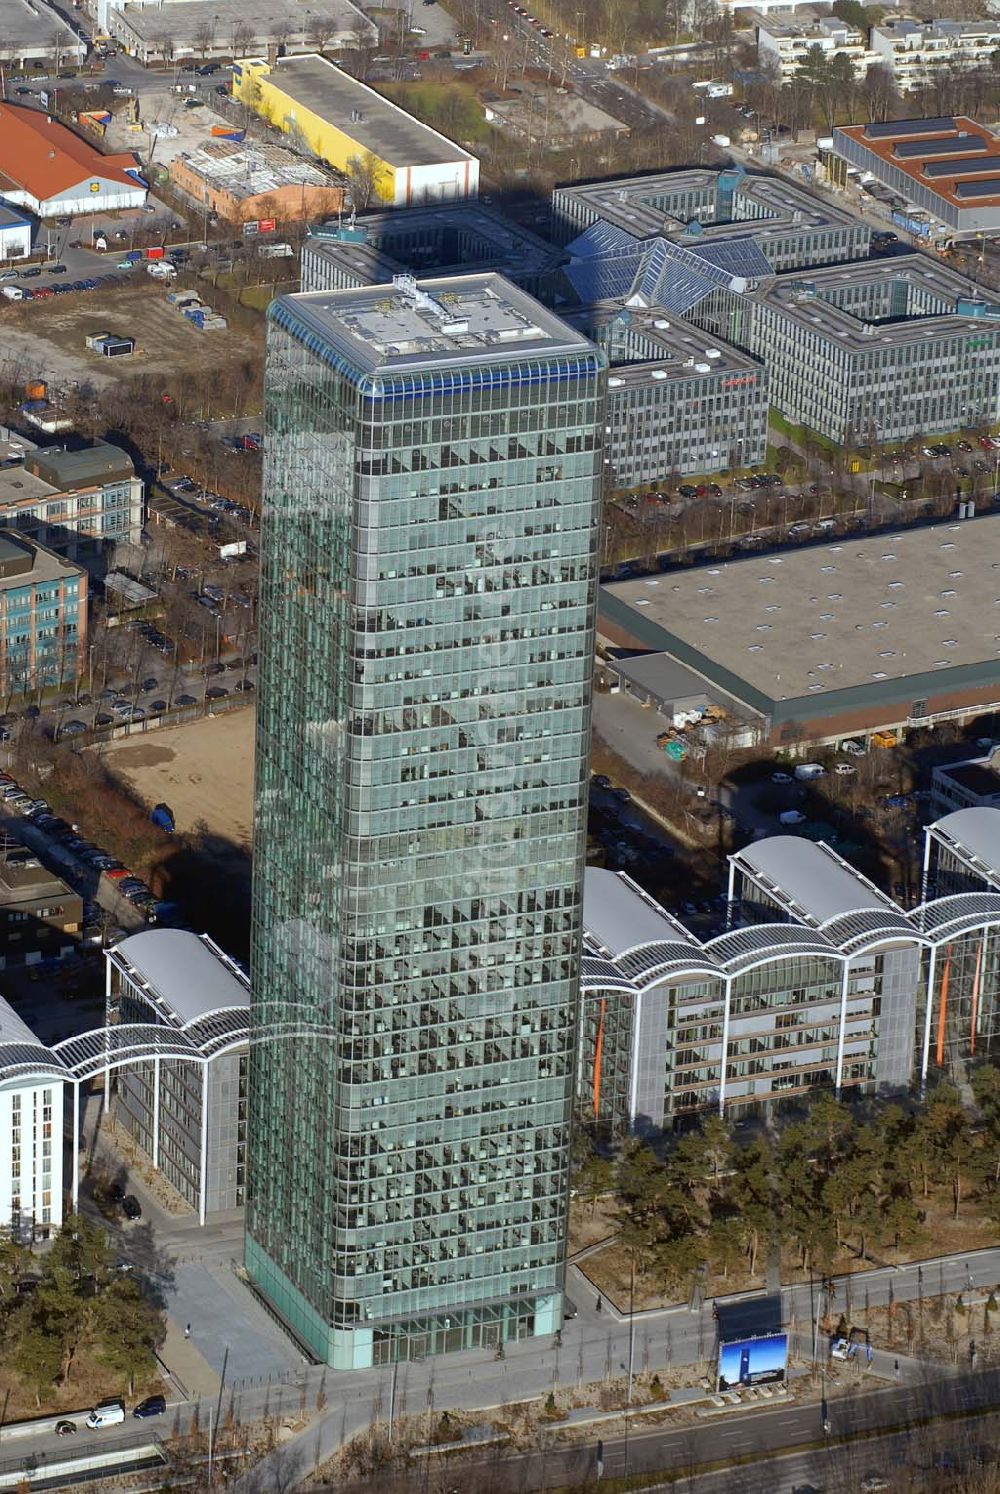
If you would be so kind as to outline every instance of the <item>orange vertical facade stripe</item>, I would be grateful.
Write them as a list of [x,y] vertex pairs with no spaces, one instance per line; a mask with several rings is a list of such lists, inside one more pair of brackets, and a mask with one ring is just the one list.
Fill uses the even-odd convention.
[[937,1033],[936,1054],[936,1062],[938,1067],[943,1067],[944,1060],[945,1033],[947,1010],[947,1002],[950,978],[951,946],[948,946],[942,980]]
[[984,948],[986,935],[984,930],[978,950],[971,1004],[970,1039],[970,1056],[974,1056],[975,1052],[976,1029]]
[[599,1115],[600,1092],[601,1086],[601,1069],[603,1049],[604,1024],[606,1001],[602,998],[599,1009],[599,1021],[595,1047],[593,1090],[593,1106],[595,1118]]

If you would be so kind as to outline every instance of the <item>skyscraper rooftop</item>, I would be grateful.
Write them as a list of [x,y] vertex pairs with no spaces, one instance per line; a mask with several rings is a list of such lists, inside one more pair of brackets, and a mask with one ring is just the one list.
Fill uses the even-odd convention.
[[314,292],[285,299],[284,304],[292,315],[336,347],[354,364],[364,369],[422,369],[464,361],[488,362],[494,354],[507,360],[512,349],[528,349],[531,353],[583,352],[590,349],[589,341],[497,273],[418,281],[410,275],[395,275],[392,285]]

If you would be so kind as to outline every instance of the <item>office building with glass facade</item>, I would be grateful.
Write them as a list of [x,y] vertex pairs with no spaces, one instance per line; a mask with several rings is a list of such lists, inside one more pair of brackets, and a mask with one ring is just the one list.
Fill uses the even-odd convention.
[[691,319],[712,335],[730,340],[762,360],[768,370],[772,403],[788,418],[840,443],[865,442],[875,445],[996,422],[1000,419],[1000,326],[994,306],[982,299],[975,284],[925,255],[914,254],[810,271],[808,277],[785,275],[738,292],[729,287],[716,288],[691,311]]
[[562,1323],[570,1132],[577,1022],[605,375],[604,357],[591,343],[498,274],[482,274],[279,297],[269,309],[253,913],[247,1268],[272,1305],[317,1357],[342,1369],[556,1331]]
[[610,365],[605,436],[605,469],[611,489],[627,489],[675,476],[704,475],[766,462],[768,411],[768,378],[765,366],[728,344],[714,342],[692,323],[610,303],[601,303],[569,317],[607,353]]
[[[208,937],[183,930],[155,928],[127,937],[106,951],[106,1042],[111,1059],[105,1078],[105,1106],[163,1177],[205,1224],[208,1216],[242,1207],[245,1201],[249,982],[243,968]],[[71,1046],[65,1054],[71,1064],[85,1057],[85,1045]]]
[[874,1093],[923,1091],[936,1075],[964,1084],[970,1063],[1000,1053],[1000,809],[959,810],[928,827],[925,896],[907,912],[826,845],[788,834],[757,841],[730,857],[728,931],[706,941],[698,938],[622,873],[589,868],[586,877],[581,1036],[577,1073],[577,1115],[582,1122],[614,1135],[653,1135],[678,1127],[699,1112],[766,1114],[772,1106],[820,1087]]

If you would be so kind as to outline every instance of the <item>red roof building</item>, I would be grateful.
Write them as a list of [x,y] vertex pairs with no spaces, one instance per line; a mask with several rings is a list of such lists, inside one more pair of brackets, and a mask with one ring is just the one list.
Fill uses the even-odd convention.
[[38,110],[0,102],[0,194],[11,203],[28,208],[41,217],[104,212],[143,206],[148,192],[134,156],[128,153],[105,155],[66,126]]

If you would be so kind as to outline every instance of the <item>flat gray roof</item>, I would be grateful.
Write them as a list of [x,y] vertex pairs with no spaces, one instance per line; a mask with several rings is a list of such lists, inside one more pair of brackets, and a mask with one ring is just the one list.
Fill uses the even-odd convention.
[[0,530],[0,561],[15,561],[29,551],[32,561],[31,569],[0,577],[0,590],[87,574],[84,568],[56,554],[44,546],[8,531]]
[[1000,809],[987,806],[978,806],[956,810],[934,822],[929,828],[947,840],[950,849],[961,857],[983,878],[1000,884]]
[[[941,337],[972,337],[1000,344],[1000,325],[984,319],[958,315],[955,308],[959,299],[982,299],[974,283],[926,255],[913,253],[879,260],[804,269],[784,274],[747,293],[747,298],[777,309],[815,335],[832,337],[852,354],[877,354],[886,346],[913,343]],[[939,309],[912,312],[897,320],[868,321],[860,310],[851,312],[825,298],[863,286],[888,287],[900,281],[910,293],[923,294],[938,299]]]
[[202,1017],[226,1008],[249,1008],[249,988],[246,979],[238,969],[208,937],[181,930],[152,929],[124,938],[115,947],[113,953],[133,970],[141,983],[150,987],[150,999],[158,998],[165,1017],[175,1016],[177,1026],[185,1027]]
[[[397,210],[365,214],[349,226],[330,223],[310,227],[303,248],[361,268],[370,265],[376,272],[372,278],[387,280],[398,270],[409,269],[417,273],[453,274],[492,269],[520,278],[555,267],[566,258],[564,251],[479,201],[469,199],[426,207],[411,207],[403,214]],[[346,230],[360,237],[354,240],[338,239],[336,234]]]
[[614,957],[639,946],[657,943],[688,943],[700,952],[701,944],[685,927],[638,887],[626,874],[589,866],[585,871],[583,922],[585,930]]
[[32,0],[30,5],[23,0],[0,0],[0,33],[3,37],[4,58],[18,58],[21,54],[32,55],[50,52],[53,35],[58,33],[63,57],[82,60],[86,53],[86,47],[61,17],[42,0]]
[[[923,686],[964,666],[979,666],[983,684],[1000,677],[1000,513],[974,519],[848,539],[625,581],[602,588],[602,611],[615,619],[632,617],[639,640],[678,656],[743,699],[742,686],[751,689],[750,700],[764,710],[783,700],[808,700],[814,717],[830,713],[825,697],[858,687],[877,686],[880,696],[894,682],[926,674]],[[937,691],[949,688],[943,677]]]
[[134,465],[126,450],[102,440],[96,440],[89,445],[76,448],[43,447],[29,453],[26,458],[26,466],[35,471],[37,476],[59,488],[72,489],[98,485],[118,479],[134,477]]
[[[600,218],[619,227],[639,239],[659,234],[674,235],[684,224],[665,215],[664,200],[692,193],[714,193],[721,171],[699,168],[643,177],[631,177],[556,188],[552,201],[573,200],[587,207]],[[867,228],[851,213],[819,198],[783,178],[743,173],[736,167],[732,173],[737,179],[736,194],[762,216],[735,218],[730,221],[702,221],[699,243],[752,236],[765,247],[768,236],[810,232],[822,227]]]
[[30,501],[50,497],[59,491],[56,487],[30,472],[21,463],[0,469],[0,510],[6,504],[19,504]]
[[175,53],[191,54],[202,51],[200,40],[205,26],[209,26],[211,38],[207,53],[232,56],[234,40],[241,28],[249,28],[249,40],[242,44],[249,50],[257,49],[283,32],[288,46],[308,46],[310,21],[316,17],[328,18],[335,29],[326,44],[332,47],[352,42],[359,31],[377,44],[377,28],[351,0],[309,0],[308,6],[297,0],[171,0],[158,4],[130,5],[126,2],[110,10],[110,17],[133,32],[147,45],[158,51],[160,38],[168,37]]
[[901,913],[897,905],[828,847],[797,836],[777,835],[750,844],[732,858],[738,867],[747,869],[776,900],[801,922],[818,927],[835,917],[868,909]]
[[663,704],[673,704],[699,699],[723,706],[729,713],[738,715],[747,713],[745,705],[669,655],[661,653],[648,653],[630,657],[608,658],[601,662],[607,670],[651,693]]
[[[267,81],[344,133],[373,151],[381,159],[395,166],[444,164],[475,159],[470,153],[422,123],[323,57],[312,53],[304,56],[279,58]],[[185,0],[186,9],[193,0]]]
[[508,362],[525,356],[588,352],[592,345],[524,291],[496,273],[417,280],[410,277],[396,277],[391,286],[379,285],[342,290],[307,292],[276,299],[270,313],[277,321],[296,320],[345,356],[352,365],[365,372],[428,369],[444,365]]

